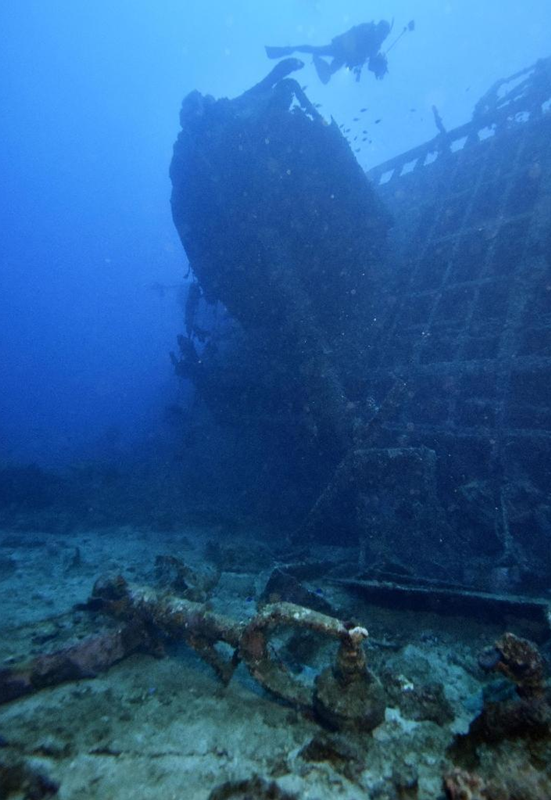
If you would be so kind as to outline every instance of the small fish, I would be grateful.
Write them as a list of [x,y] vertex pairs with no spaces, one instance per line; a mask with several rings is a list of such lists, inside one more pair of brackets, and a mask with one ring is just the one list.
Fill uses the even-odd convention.
[[366,142],[367,141],[367,137],[363,137],[365,138],[362,138],[362,142]]
[[253,602],[254,598],[251,596],[247,596],[246,601],[248,603],[249,603]]
[[366,112],[369,109],[365,108],[361,108],[360,111],[362,113]]
[[309,86],[305,85],[301,87],[302,91],[306,91],[308,87]]
[[318,108],[322,107],[322,104],[321,103],[312,104],[314,105],[314,108]]
[[358,138],[358,136],[355,136],[353,140],[354,141],[356,141]]
[[319,587],[318,586],[315,590],[315,593],[321,596],[324,594],[323,590]]
[[356,154],[357,153],[361,152],[361,148],[356,148],[358,149],[355,149]]
[[412,108],[411,107],[410,112],[416,112],[416,108]]
[[353,120],[355,122],[360,121],[360,118],[356,117],[354,117]]
[[362,134],[364,134],[364,135],[368,133],[368,131],[366,130],[362,130]]
[[373,124],[378,124],[383,120],[380,118],[374,121],[376,122]]

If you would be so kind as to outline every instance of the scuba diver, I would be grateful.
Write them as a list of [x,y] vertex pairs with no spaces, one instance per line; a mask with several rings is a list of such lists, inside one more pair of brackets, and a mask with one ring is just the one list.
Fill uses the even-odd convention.
[[[356,76],[356,81],[360,79],[362,67],[367,63],[369,69],[379,81],[387,74],[388,68],[386,55],[380,51],[381,45],[391,32],[392,26],[389,22],[383,20],[378,23],[372,22],[356,25],[346,32],[333,38],[330,44],[322,46],[305,45],[286,47],[265,47],[268,58],[280,58],[291,55],[296,52],[312,54],[315,67],[319,78],[324,84],[328,83],[332,75],[344,66],[353,70]],[[323,57],[331,57],[332,61],[328,63]]]

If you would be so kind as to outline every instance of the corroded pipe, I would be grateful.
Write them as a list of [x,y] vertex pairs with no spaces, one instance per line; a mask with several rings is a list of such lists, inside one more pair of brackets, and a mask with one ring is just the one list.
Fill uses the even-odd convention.
[[305,708],[313,708],[313,689],[297,681],[285,667],[283,663],[274,657],[269,646],[270,634],[277,628],[287,626],[309,630],[339,640],[346,632],[344,625],[338,620],[307,608],[289,603],[276,603],[267,606],[252,619],[242,633],[239,650],[240,655],[254,678],[270,692],[294,705]]
[[[118,618],[138,621],[143,625],[170,639],[182,640],[198,653],[205,661],[211,665],[223,683],[228,684],[238,663],[237,651],[244,625],[207,609],[206,605],[165,594],[161,594],[148,587],[137,586],[126,583],[120,575],[113,578],[101,578],[95,583],[92,594],[92,601],[101,603],[102,610]],[[218,642],[226,643],[233,649],[233,653],[228,659],[215,649]]]
[[[94,675],[137,650],[160,653],[165,639],[183,641],[214,669],[219,678],[227,685],[240,661],[244,662],[254,678],[270,693],[299,708],[317,713],[320,718],[334,727],[371,729],[381,721],[384,710],[377,681],[367,669],[363,647],[367,631],[308,608],[284,602],[267,605],[246,624],[215,613],[206,605],[144,587],[127,583],[121,575],[103,577],[96,581],[88,607],[113,617],[121,623],[118,630],[96,636],[60,651],[38,657],[28,664],[0,672],[0,702],[6,702],[45,686]],[[306,630],[339,642],[336,665],[325,669],[311,687],[297,680],[278,657],[270,641],[273,633],[283,628]],[[230,649],[230,655],[224,655],[217,647],[221,642]]]

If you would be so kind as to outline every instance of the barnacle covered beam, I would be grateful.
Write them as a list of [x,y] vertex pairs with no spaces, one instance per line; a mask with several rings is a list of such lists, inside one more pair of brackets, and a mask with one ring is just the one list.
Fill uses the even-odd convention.
[[[338,620],[315,611],[288,603],[277,603],[266,607],[252,619],[243,632],[240,645],[240,654],[254,678],[273,694],[294,705],[307,709],[313,709],[319,720],[333,729],[344,730],[371,731],[383,721],[385,709],[384,693],[380,682],[367,668],[363,644],[368,635],[366,629],[352,624],[345,624]],[[270,643],[270,637],[274,631],[283,627],[304,629],[339,641],[339,647],[335,665],[325,668],[311,687],[297,680],[273,652]]]
[[[236,654],[239,643],[243,625],[207,609],[206,605],[170,595],[162,594],[150,588],[128,584],[119,576],[97,580],[93,590],[92,600],[101,604],[102,610],[122,619],[137,621],[147,629],[171,639],[183,640],[213,667],[218,676],[224,683],[228,683],[237,664]],[[219,642],[224,642],[234,650],[233,657],[225,658],[214,647]]]
[[[383,721],[385,704],[379,680],[367,668],[363,646],[367,633],[364,628],[292,603],[281,602],[267,605],[248,622],[237,621],[211,611],[208,606],[147,587],[129,584],[121,575],[102,577],[96,581],[88,606],[90,610],[108,615],[121,623],[116,630],[90,638],[64,650],[38,657],[29,664],[0,671],[0,702],[7,702],[46,686],[80,678],[91,677],[134,652],[141,650],[156,654],[163,653],[164,640],[183,641],[211,666],[224,684],[228,684],[240,660],[244,661],[252,676],[270,693],[300,709],[314,713],[323,724],[341,730],[370,731]],[[273,647],[277,635],[288,628],[296,634],[310,632],[335,641],[339,646],[335,665],[326,667],[310,686],[296,679]],[[224,643],[231,653],[225,656],[217,646]]]
[[135,622],[129,622],[116,630],[93,635],[75,644],[51,653],[42,654],[26,662],[0,670],[0,704],[6,703],[44,688],[68,681],[94,677],[135,652],[156,649],[146,629]]
[[313,689],[296,680],[282,662],[273,657],[269,644],[270,636],[277,628],[288,627],[305,629],[338,640],[346,631],[342,622],[319,612],[289,603],[269,604],[251,620],[243,632],[240,643],[240,656],[247,665],[253,677],[274,695],[302,708],[313,707]]

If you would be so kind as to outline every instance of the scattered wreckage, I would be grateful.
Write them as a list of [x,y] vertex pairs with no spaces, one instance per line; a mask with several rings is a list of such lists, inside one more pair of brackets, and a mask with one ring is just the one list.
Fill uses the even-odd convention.
[[[318,722],[321,732],[304,749],[305,760],[337,762],[352,781],[365,766],[367,735],[384,722],[387,707],[406,702],[419,704],[412,718],[446,724],[454,717],[438,684],[405,694],[399,678],[390,674],[375,675],[367,665],[364,647],[369,632],[353,620],[341,621],[329,605],[330,614],[285,600],[287,595],[300,597],[314,606],[323,599],[305,589],[290,573],[275,569],[259,602],[258,611],[249,619],[239,621],[213,611],[207,598],[202,603],[186,598],[213,588],[213,575],[201,576],[174,558],[157,560],[156,576],[162,585],[168,564],[174,581],[156,588],[131,584],[118,574],[99,578],[86,605],[78,607],[103,627],[100,632],[58,651],[36,656],[25,663],[9,665],[0,670],[0,703],[6,703],[61,682],[91,678],[130,655],[141,652],[162,658],[170,642],[184,642],[209,664],[221,682],[227,686],[240,663],[268,693]],[[488,696],[467,732],[456,736],[447,756],[458,766],[443,777],[446,798],[460,798],[466,786],[486,787],[478,796],[489,799],[515,797],[508,779],[465,770],[461,765],[478,761],[478,755],[511,740],[542,758],[551,746],[551,698],[546,679],[546,665],[535,644],[508,631],[480,656],[479,669],[502,676],[515,691]],[[297,677],[281,655],[285,632],[311,643],[310,635],[336,644],[335,661],[322,667],[310,685]],[[37,797],[55,796],[57,784],[21,761],[0,760],[0,777],[10,787],[16,780],[37,787]],[[418,798],[416,775],[393,776],[394,786],[401,786],[401,797]],[[213,792],[212,797],[236,796],[250,784],[231,781]],[[257,778],[259,796],[280,796],[278,787]],[[537,764],[529,768],[536,774]]]
[[[211,666],[221,681],[227,685],[240,661],[245,664],[254,678],[273,695],[303,710],[317,711],[321,719],[330,720],[335,729],[357,728],[370,730],[383,720],[385,707],[381,685],[368,669],[361,645],[368,634],[364,628],[288,602],[279,602],[267,605],[248,622],[236,621],[211,611],[206,604],[194,602],[183,597],[128,583],[120,575],[98,579],[86,607],[115,619],[119,624],[115,630],[92,636],[63,650],[36,657],[27,663],[0,670],[0,702],[8,702],[46,687],[67,681],[93,677],[123,659],[138,651],[161,655],[166,641],[183,641]],[[269,639],[274,631],[283,627],[311,631],[335,641],[339,644],[335,667],[324,671],[313,690],[298,681],[274,652]],[[221,653],[217,646],[224,644],[230,654]]]

